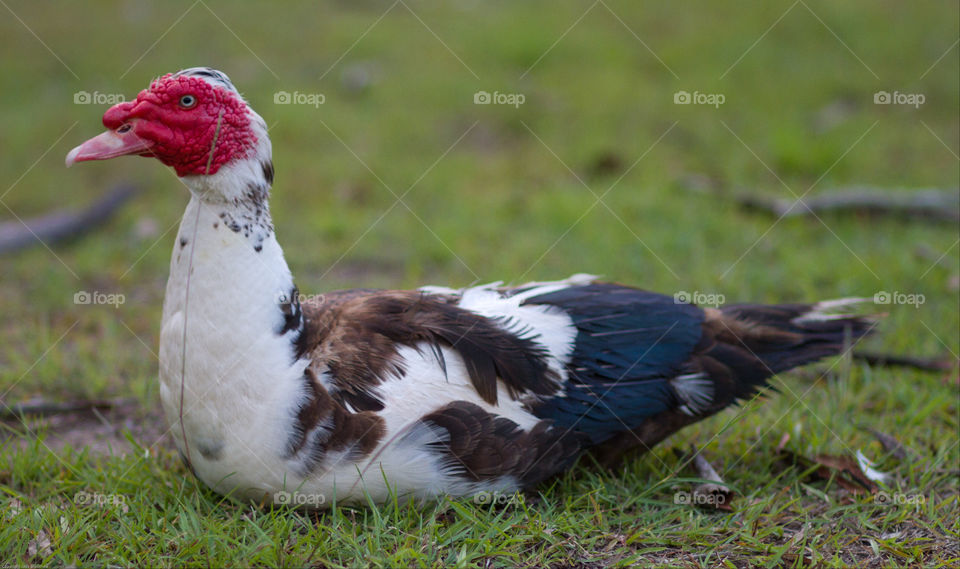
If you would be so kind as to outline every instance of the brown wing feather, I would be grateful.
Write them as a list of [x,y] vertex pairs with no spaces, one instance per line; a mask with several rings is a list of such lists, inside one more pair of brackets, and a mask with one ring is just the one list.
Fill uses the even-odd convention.
[[531,337],[521,337],[507,331],[495,321],[458,307],[456,297],[411,291],[348,290],[322,295],[302,304],[303,326],[297,341],[297,353],[311,359],[311,368],[318,376],[326,371],[334,387],[332,396],[359,410],[380,410],[384,406],[376,394],[376,386],[391,376],[401,377],[406,373],[397,356],[398,347],[430,347],[437,356],[439,365],[445,366],[440,346],[451,347],[463,358],[472,383],[480,396],[489,403],[497,403],[497,380],[503,380],[512,398],[524,393],[548,394],[556,391],[559,380],[547,364],[546,354]]
[[586,438],[573,431],[554,427],[551,421],[541,421],[526,433],[512,420],[491,414],[475,404],[464,401],[455,401],[424,417],[420,423],[445,432],[444,442],[432,443],[433,448],[443,457],[448,468],[471,481],[484,481],[512,475],[524,487],[530,487],[569,466],[582,450]]

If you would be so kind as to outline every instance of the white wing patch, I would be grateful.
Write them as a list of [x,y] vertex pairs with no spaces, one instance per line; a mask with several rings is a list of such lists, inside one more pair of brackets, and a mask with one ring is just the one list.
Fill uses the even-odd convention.
[[492,405],[481,398],[474,387],[462,358],[454,349],[441,347],[446,369],[442,368],[434,351],[425,344],[417,348],[401,347],[397,350],[399,363],[406,371],[404,378],[392,378],[377,385],[377,393],[382,399],[385,408],[379,413],[385,420],[389,438],[404,428],[412,419],[416,420],[454,401],[467,401],[475,404],[490,412],[510,419],[526,430],[532,427],[540,420],[522,407],[522,403],[511,398],[504,384],[498,382],[497,403]]
[[[357,465],[345,466],[338,475],[354,486],[348,494],[365,490],[376,496],[384,494],[383,473],[389,473],[389,483],[399,489],[409,489],[416,497],[429,498],[444,492],[456,495],[466,495],[483,490],[519,488],[519,482],[508,477],[478,482],[465,481],[462,476],[449,470],[444,458],[430,448],[430,443],[445,442],[448,433],[421,423],[421,418],[455,401],[469,401],[489,412],[511,420],[526,432],[541,420],[525,409],[522,402],[513,400],[502,383],[498,385],[498,404],[490,404],[481,398],[474,387],[461,357],[454,349],[441,347],[446,364],[446,371],[441,367],[433,350],[425,344],[418,348],[404,347],[398,348],[398,360],[406,370],[404,378],[391,378],[378,385],[377,392],[385,407],[378,413],[385,423],[386,431],[383,441],[358,470]],[[362,482],[356,478],[362,475]]]
[[669,381],[683,404],[679,409],[684,413],[692,416],[702,413],[713,400],[714,394],[714,383],[701,373],[679,375]]
[[570,316],[557,307],[546,305],[522,305],[527,299],[573,286],[589,284],[597,278],[593,275],[579,274],[564,280],[529,283],[516,288],[523,291],[506,297],[501,289],[502,281],[456,291],[440,287],[423,287],[421,291],[460,295],[460,307],[489,318],[510,333],[531,339],[548,354],[548,365],[562,380],[566,379],[565,367],[573,352],[577,331]]
[[[793,319],[793,323],[802,324],[806,322],[816,322],[847,319],[856,315],[847,312],[847,309],[863,303],[872,302],[874,299],[858,297],[850,297],[846,298],[822,301],[813,305],[809,311]],[[835,312],[841,310],[845,311],[841,313]]]

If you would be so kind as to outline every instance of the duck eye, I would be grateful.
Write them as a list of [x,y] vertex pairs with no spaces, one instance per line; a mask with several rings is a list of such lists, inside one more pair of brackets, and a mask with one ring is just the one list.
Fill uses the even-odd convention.
[[195,96],[187,94],[189,95],[184,95],[180,98],[179,103],[180,107],[187,109],[191,108],[195,106],[197,102],[197,98]]

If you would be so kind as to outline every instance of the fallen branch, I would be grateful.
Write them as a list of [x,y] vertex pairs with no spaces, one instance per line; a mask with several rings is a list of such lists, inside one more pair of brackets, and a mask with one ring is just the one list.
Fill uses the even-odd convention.
[[698,506],[709,507],[726,511],[733,511],[729,503],[733,493],[717,472],[707,460],[696,448],[691,446],[688,456],[682,458],[689,458],[691,465],[696,472],[698,478],[706,481],[694,487],[690,502]]
[[945,190],[933,189],[891,191],[868,187],[853,187],[813,196],[804,197],[800,200],[784,198],[776,198],[752,194],[736,194],[733,199],[746,208],[766,212],[778,217],[791,217],[831,212],[841,212],[850,211],[874,214],[898,215],[952,222],[960,221],[960,190],[956,189]]
[[852,357],[856,360],[864,361],[873,366],[884,367],[894,366],[907,367],[928,371],[949,371],[956,365],[956,361],[950,358],[924,358],[905,356],[899,356],[870,352],[854,352]]
[[0,253],[23,249],[41,242],[47,244],[75,237],[106,222],[116,210],[138,192],[137,188],[125,184],[107,192],[80,212],[59,210],[38,217],[21,220],[0,222]]
[[133,399],[99,400],[87,400],[64,402],[59,402],[37,399],[13,404],[8,406],[0,402],[0,419],[6,420],[19,418],[30,415],[37,416],[46,416],[93,410],[114,408],[130,403]]

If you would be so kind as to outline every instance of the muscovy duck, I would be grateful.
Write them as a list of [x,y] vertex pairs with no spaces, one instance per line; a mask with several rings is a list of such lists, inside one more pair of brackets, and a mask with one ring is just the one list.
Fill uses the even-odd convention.
[[160,397],[180,454],[197,477],[218,492],[257,501],[291,491],[320,498],[298,502],[311,506],[402,497],[421,499],[526,489],[569,467],[587,450],[609,464],[630,450],[646,450],[673,433],[763,389],[772,375],[841,352],[846,340],[860,338],[872,329],[871,318],[836,312],[860,300],[848,299],[811,304],[737,305],[705,309],[667,296],[577,275],[564,280],[511,287],[499,283],[462,289],[427,287],[415,291],[358,289],[327,293],[304,300],[297,290],[275,233],[267,201],[274,174],[266,125],[220,70],[192,68],[158,78],[134,100],[114,105],[102,117],[107,131],[70,151],[66,163],[136,155],[154,157],[174,169],[191,194],[173,249],[160,336]]

